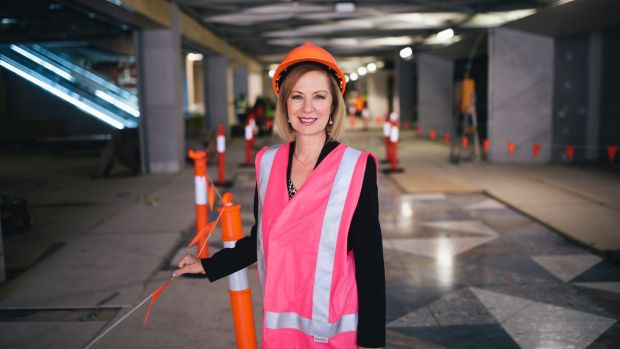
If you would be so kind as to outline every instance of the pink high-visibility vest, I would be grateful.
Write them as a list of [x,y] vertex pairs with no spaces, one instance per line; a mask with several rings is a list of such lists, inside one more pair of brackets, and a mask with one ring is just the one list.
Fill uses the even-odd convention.
[[347,252],[347,242],[349,227],[360,195],[368,154],[340,144],[321,161],[292,199],[288,198],[286,177],[290,147],[290,143],[263,149],[257,154],[256,165],[258,196],[257,249],[259,277],[264,294],[263,349],[357,348],[358,299],[353,252]]

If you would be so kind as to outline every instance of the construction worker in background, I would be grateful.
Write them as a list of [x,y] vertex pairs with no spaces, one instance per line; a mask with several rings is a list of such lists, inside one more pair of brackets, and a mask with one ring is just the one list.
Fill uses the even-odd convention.
[[357,118],[361,118],[362,117],[362,113],[365,106],[365,100],[361,92],[358,92],[356,97],[355,100],[355,115]]
[[235,100],[235,111],[237,118],[237,120],[240,125],[244,125],[245,123],[245,119],[246,119],[249,107],[249,103],[245,93],[241,92],[237,98]]
[[234,248],[225,248],[210,258],[202,260],[187,254],[180,262],[176,275],[187,273],[204,273],[212,282],[258,261],[258,271],[264,298],[263,340],[262,348],[376,348],[385,346],[385,282],[381,232],[378,216],[377,163],[372,154],[354,149],[338,141],[344,129],[346,106],[342,95],[346,87],[345,77],[329,52],[310,43],[305,43],[289,52],[276,70],[272,83],[277,99],[274,127],[279,136],[287,143],[263,149],[256,156],[257,187],[254,200],[255,223],[249,236],[238,241]]

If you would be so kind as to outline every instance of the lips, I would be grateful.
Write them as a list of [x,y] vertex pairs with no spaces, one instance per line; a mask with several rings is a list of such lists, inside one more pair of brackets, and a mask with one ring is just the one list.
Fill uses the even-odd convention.
[[298,117],[299,122],[303,125],[306,126],[312,125],[318,118],[304,117]]

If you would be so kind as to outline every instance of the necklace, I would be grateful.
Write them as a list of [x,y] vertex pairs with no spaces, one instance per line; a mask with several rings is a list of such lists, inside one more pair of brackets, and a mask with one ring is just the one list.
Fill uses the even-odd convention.
[[313,164],[316,160],[313,161],[313,160],[310,161],[305,163],[300,160],[297,155],[298,154],[294,154],[294,159],[305,168],[309,167],[308,166]]

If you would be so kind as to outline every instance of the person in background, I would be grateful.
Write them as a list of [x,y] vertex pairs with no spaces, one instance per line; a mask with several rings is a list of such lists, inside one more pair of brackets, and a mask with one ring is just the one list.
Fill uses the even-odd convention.
[[329,52],[308,42],[290,51],[277,69],[272,82],[277,101],[274,125],[276,133],[287,143],[263,149],[256,156],[257,186],[254,199],[254,213],[256,224],[252,227],[251,235],[238,241],[234,248],[225,248],[209,258],[201,260],[191,254],[183,257],[175,274],[202,273],[212,282],[257,262],[262,291],[264,310],[262,348],[377,348],[385,346],[385,281],[381,231],[379,221],[376,159],[371,153],[357,150],[339,142],[344,128],[346,108],[343,96],[346,86],[345,77]]
[[249,107],[249,103],[245,93],[241,92],[237,98],[236,98],[234,103],[235,105],[235,112],[237,116],[237,120],[240,125],[244,125],[247,115]]

